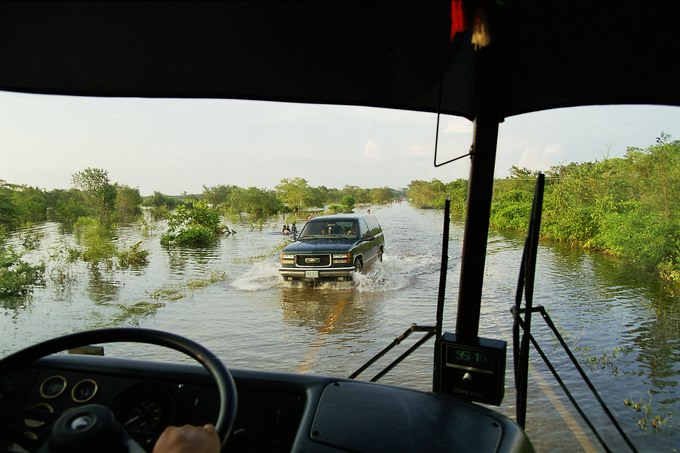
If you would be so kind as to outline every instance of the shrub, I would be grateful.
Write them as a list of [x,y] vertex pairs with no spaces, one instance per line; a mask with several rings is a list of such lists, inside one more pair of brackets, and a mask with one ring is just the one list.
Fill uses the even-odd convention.
[[118,263],[120,267],[125,268],[132,266],[133,267],[139,267],[147,265],[149,252],[147,250],[141,249],[141,240],[128,248],[125,248],[117,252]]
[[196,246],[204,245],[208,245],[216,240],[223,230],[220,224],[220,214],[217,209],[209,207],[205,202],[199,201],[195,201],[179,206],[171,215],[168,222],[168,229],[161,237],[161,244],[166,245],[172,244]]
[[7,244],[4,231],[0,231],[0,296],[19,296],[29,293],[34,285],[40,284],[44,282],[44,277],[45,265],[41,263],[37,265],[32,265],[22,260],[20,255],[11,245]]

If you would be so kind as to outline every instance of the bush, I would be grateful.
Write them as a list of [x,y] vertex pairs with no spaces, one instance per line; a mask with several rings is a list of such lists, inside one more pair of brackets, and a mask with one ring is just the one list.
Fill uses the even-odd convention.
[[120,267],[125,268],[132,266],[133,267],[139,267],[147,265],[149,252],[147,250],[141,249],[141,242],[137,242],[129,248],[125,248],[117,252],[118,263]]
[[95,265],[102,261],[110,261],[116,253],[116,248],[112,241],[113,231],[111,227],[98,219],[90,217],[82,217],[75,223],[74,228],[77,240],[84,248],[81,252],[81,258],[90,264]]
[[41,263],[37,265],[32,265],[22,260],[20,255],[11,245],[7,244],[4,232],[0,230],[0,296],[18,296],[28,294],[34,285],[40,284],[44,283],[44,277],[45,265]]
[[161,244],[166,245],[173,244],[195,246],[208,245],[216,240],[223,231],[223,227],[220,224],[220,215],[219,211],[208,206],[205,202],[199,201],[195,201],[188,204],[179,206],[171,215],[168,222],[168,230],[161,237]]

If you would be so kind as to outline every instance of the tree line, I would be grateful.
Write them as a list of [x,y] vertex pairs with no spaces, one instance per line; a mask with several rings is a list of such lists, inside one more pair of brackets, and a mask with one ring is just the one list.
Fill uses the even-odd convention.
[[[623,158],[606,158],[600,161],[554,166],[545,172],[546,179],[541,230],[542,238],[620,257],[658,275],[665,280],[680,284],[680,181],[680,141],[671,141],[669,136],[662,134],[654,144],[644,149],[630,147]],[[509,177],[495,180],[490,225],[495,229],[522,232],[527,230],[537,172],[512,166]],[[442,209],[446,198],[450,198],[452,216],[462,218],[466,212],[467,181],[460,179],[445,184],[439,180],[410,182],[406,192],[407,196],[416,207]]]
[[168,195],[155,191],[149,196],[143,197],[138,189],[111,181],[106,170],[97,168],[87,168],[72,175],[72,187],[68,189],[43,190],[39,188],[0,181],[0,224],[10,228],[32,222],[52,220],[73,226],[80,217],[95,217],[107,223],[118,222],[125,223],[136,219],[142,212],[142,206],[151,207],[156,218],[167,216],[180,205],[202,201],[229,217],[246,215],[251,219],[264,219],[280,213],[293,213],[314,208],[321,209],[325,207],[336,212],[352,210],[355,204],[377,204],[391,202],[402,196],[402,191],[387,187],[373,188],[363,188],[348,185],[341,189],[310,186],[304,178],[282,179],[273,191],[254,187],[244,188],[233,185],[204,186],[203,194]]
[[0,181],[0,296],[20,296],[30,291],[33,286],[44,281],[45,263],[32,265],[21,259],[24,253],[40,243],[38,233],[24,237],[20,249],[9,243],[7,233],[10,229],[48,220],[60,222],[65,230],[73,232],[77,242],[76,247],[66,246],[59,251],[60,259],[68,263],[80,260],[86,262],[94,273],[99,272],[100,266],[113,267],[143,266],[147,264],[148,251],[141,249],[141,242],[129,246],[117,247],[114,240],[117,224],[130,222],[141,219],[144,225],[143,206],[154,220],[167,219],[167,229],[159,236],[162,245],[208,246],[222,235],[236,233],[224,224],[224,219],[260,221],[280,213],[286,214],[289,224],[307,215],[305,211],[311,209],[324,209],[329,212],[351,212],[356,204],[373,204],[390,202],[402,196],[401,191],[386,187],[369,189],[350,186],[339,189],[330,189],[323,186],[312,188],[304,178],[282,179],[273,191],[254,187],[244,188],[233,185],[204,186],[203,194],[167,195],[157,191],[144,198],[138,189],[111,181],[106,170],[98,168],[87,168],[72,175],[72,188],[48,190]]

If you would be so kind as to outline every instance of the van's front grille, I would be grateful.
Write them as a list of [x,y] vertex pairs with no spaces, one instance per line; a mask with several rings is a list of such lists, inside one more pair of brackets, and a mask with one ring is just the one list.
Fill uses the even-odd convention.
[[330,266],[331,258],[329,254],[322,254],[320,255],[296,255],[296,262],[297,266],[302,267],[319,267],[321,266],[326,267]]

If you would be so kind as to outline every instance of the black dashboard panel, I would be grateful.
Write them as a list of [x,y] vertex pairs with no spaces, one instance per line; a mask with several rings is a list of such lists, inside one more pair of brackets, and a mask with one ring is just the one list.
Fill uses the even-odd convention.
[[[229,451],[306,452],[373,451],[533,451],[530,442],[515,423],[491,410],[449,396],[372,383],[320,376],[231,369],[238,393],[236,422],[225,448]],[[208,373],[199,365],[141,361],[102,357],[59,354],[44,358],[24,368],[0,374],[0,451],[26,451],[14,449],[17,442],[28,451],[34,451],[45,442],[49,425],[59,414],[84,404],[95,403],[109,407],[131,436],[146,450],[151,451],[157,437],[167,425],[216,423],[218,411],[218,392]]]
[[[141,362],[108,358],[67,356],[44,358],[29,369],[19,370],[0,377],[0,391],[2,395],[2,412],[5,435],[0,437],[6,442],[0,445],[0,452],[10,449],[9,436],[6,431],[10,430],[31,448],[44,441],[52,417],[35,414],[30,410],[47,411],[57,415],[84,404],[95,403],[109,407],[117,419],[140,445],[149,451],[166,425],[215,423],[219,408],[217,390],[205,370],[199,366]],[[276,383],[267,386],[265,379],[257,382],[247,378],[240,379],[235,376],[239,390],[239,412],[229,444],[230,451],[290,451],[299,425],[306,399],[306,387]],[[8,423],[4,419],[9,412],[14,412]],[[24,415],[19,412],[28,409]]]

